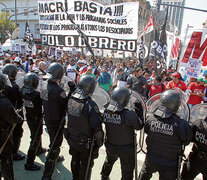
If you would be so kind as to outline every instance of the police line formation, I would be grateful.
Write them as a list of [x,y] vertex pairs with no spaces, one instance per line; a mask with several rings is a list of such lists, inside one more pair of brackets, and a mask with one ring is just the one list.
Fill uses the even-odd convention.
[[[113,166],[119,157],[121,164],[122,180],[133,180],[135,171],[135,179],[143,180],[147,180],[151,178],[153,173],[158,172],[160,180],[173,180],[177,179],[190,180],[195,178],[199,173],[203,173],[203,179],[207,179],[207,111],[202,117],[197,119],[189,124],[188,121],[183,119],[176,114],[184,102],[182,92],[175,89],[165,91],[153,100],[159,102],[155,107],[146,113],[146,108],[149,109],[153,105],[153,101],[146,105],[142,98],[135,98],[140,96],[137,92],[134,99],[132,97],[133,91],[124,87],[116,87],[112,92],[109,100],[101,107],[95,102],[101,99],[92,98],[95,90],[97,82],[92,76],[86,75],[80,76],[77,86],[73,80],[66,81],[62,85],[61,80],[64,75],[64,69],[62,65],[58,63],[51,63],[48,68],[47,72],[43,77],[34,73],[29,73],[23,76],[24,83],[21,88],[17,85],[16,80],[18,70],[16,66],[12,64],[5,65],[0,76],[0,111],[1,145],[0,149],[1,157],[1,173],[5,180],[14,180],[13,164],[13,160],[23,160],[25,157],[19,154],[18,151],[23,131],[22,127],[24,114],[23,107],[25,108],[25,117],[31,133],[31,140],[27,155],[27,160],[24,166],[25,170],[39,170],[41,167],[34,163],[36,156],[47,151],[42,147],[41,136],[43,132],[43,119],[48,131],[50,139],[49,149],[46,160],[42,180],[51,180],[54,169],[57,162],[64,160],[64,157],[59,156],[61,144],[64,136],[69,144],[69,152],[72,157],[71,164],[71,168],[73,180],[89,180],[91,176],[92,168],[94,164],[94,159],[98,158],[99,152],[99,148],[104,144],[106,148],[106,159],[100,171],[102,180],[108,180]],[[137,152],[144,151],[146,147],[146,157],[140,173],[137,172]],[[182,164],[184,149],[190,142],[194,143],[191,151],[187,159]],[[140,131],[148,135],[141,139],[142,143],[137,146],[136,131]],[[186,115],[187,111],[187,106],[185,106],[182,112]],[[40,90],[37,90],[38,84],[42,84]],[[68,92],[65,91],[63,87],[68,87]],[[106,125],[104,131],[102,124]],[[140,151],[136,148],[140,146]],[[68,120],[64,119],[68,116]]]

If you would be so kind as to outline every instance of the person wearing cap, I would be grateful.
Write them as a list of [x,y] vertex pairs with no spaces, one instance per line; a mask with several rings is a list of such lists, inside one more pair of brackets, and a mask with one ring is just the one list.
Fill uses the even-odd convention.
[[95,80],[96,78],[96,76],[92,73],[92,69],[94,69],[90,66],[88,66],[87,69],[87,71],[81,75],[89,75],[93,77]]
[[185,92],[187,89],[187,88],[186,84],[182,81],[180,79],[181,77],[179,73],[178,72],[174,72],[176,73],[171,74],[172,78],[172,80],[167,84],[166,89],[172,89],[176,87],[181,89],[181,90]]
[[198,104],[199,104],[204,100],[203,97],[205,96],[204,92],[205,88],[205,84],[206,82],[204,78],[202,78],[204,77],[200,78],[196,81],[198,82],[194,82],[190,83],[186,92],[188,92],[190,95],[188,102],[190,108],[195,105]]
[[113,82],[112,84],[112,79],[110,74],[108,72],[108,66],[103,66],[102,71],[102,72],[98,78],[97,81],[101,87],[105,89],[108,93],[111,93]]
[[25,71],[22,65],[21,64],[21,58],[17,57],[14,59],[14,64],[17,68],[19,70],[22,72],[26,72]]

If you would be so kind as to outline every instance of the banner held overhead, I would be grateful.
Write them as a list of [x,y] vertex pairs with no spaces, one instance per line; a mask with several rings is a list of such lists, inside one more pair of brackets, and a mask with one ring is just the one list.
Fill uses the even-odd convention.
[[125,51],[136,52],[137,48],[136,44],[137,42],[138,15],[139,3],[137,2],[132,2],[122,3],[106,6],[102,5],[101,3],[84,0],[83,1],[71,0],[58,0],[48,1],[38,0],[39,14],[40,32],[43,45],[55,46],[64,47],[85,47],[85,43],[80,37],[74,25],[69,21],[70,17],[76,25],[80,28],[87,37],[89,43],[92,48],[107,49]]

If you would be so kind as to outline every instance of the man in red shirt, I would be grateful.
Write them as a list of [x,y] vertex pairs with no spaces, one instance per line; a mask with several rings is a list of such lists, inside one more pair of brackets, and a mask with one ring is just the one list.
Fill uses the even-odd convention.
[[182,81],[180,79],[181,77],[179,73],[178,72],[174,72],[176,73],[171,74],[172,78],[172,80],[167,84],[166,89],[172,89],[176,87],[181,89],[181,90],[185,92],[187,89],[187,88],[186,84]]
[[148,85],[149,97],[153,96],[155,94],[160,93],[165,91],[165,86],[162,82],[161,76],[155,76],[155,78],[152,84]]
[[204,92],[205,86],[204,87],[205,82],[206,82],[204,78],[199,78],[197,82],[193,82],[189,84],[187,92],[188,90],[190,95],[188,102],[189,106],[191,107],[197,104],[198,104],[202,103],[200,102],[203,101],[203,97],[206,95],[202,92]]

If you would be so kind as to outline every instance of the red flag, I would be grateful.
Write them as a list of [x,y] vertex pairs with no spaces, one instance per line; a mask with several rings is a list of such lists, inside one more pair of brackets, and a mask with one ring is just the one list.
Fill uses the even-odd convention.
[[143,34],[146,34],[152,31],[153,31],[154,27],[153,18],[151,15],[150,17],[146,26],[147,27],[145,27],[143,32],[145,33]]

